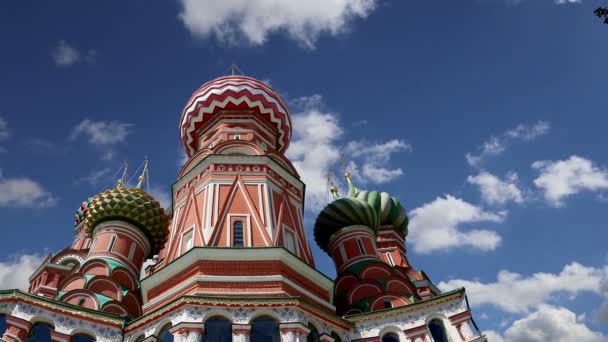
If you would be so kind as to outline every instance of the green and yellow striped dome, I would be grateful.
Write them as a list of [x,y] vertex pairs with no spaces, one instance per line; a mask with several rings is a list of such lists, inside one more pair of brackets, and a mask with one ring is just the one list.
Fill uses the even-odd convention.
[[152,255],[157,254],[162,248],[166,240],[168,233],[169,218],[164,214],[164,210],[156,199],[139,188],[126,188],[119,186],[113,189],[110,189],[96,196],[89,202],[86,215],[88,223],[89,234],[91,235],[96,225],[105,221],[116,220],[120,220],[131,223],[138,227],[149,237],[152,248]]
[[379,220],[377,212],[366,201],[352,197],[346,197],[337,199],[326,206],[322,211],[317,218],[314,229],[315,239],[320,248],[328,252],[328,247],[331,236],[342,228],[354,225],[363,225],[377,231],[379,224]]

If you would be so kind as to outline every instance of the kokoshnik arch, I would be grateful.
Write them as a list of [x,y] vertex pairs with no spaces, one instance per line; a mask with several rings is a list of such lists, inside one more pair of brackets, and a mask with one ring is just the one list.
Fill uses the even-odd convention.
[[[384,192],[361,190],[354,185],[347,173],[348,193],[342,198],[333,187],[334,200],[321,211],[314,226],[314,240],[334,261],[338,277],[334,281],[316,270],[303,222],[305,186],[291,162],[284,155],[291,139],[292,125],[287,107],[279,95],[265,83],[249,77],[234,75],[213,79],[196,90],[186,104],[179,122],[179,129],[184,148],[189,158],[172,187],[172,208],[164,208],[143,190],[147,166],[136,187],[127,187],[122,180],[113,188],[96,195],[81,205],[75,217],[75,237],[71,246],[47,257],[31,277],[29,291],[10,290],[0,291],[0,335],[4,341],[215,341],[288,342],[292,341],[439,342],[485,341],[474,323],[463,288],[442,294],[424,272],[414,269],[407,260],[405,244],[408,232],[408,217],[399,200]],[[141,265],[150,257],[155,262],[145,269],[146,276],[140,280]]]

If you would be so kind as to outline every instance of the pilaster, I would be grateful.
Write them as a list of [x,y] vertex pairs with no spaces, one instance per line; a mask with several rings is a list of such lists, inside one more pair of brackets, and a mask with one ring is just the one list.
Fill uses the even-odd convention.
[[32,327],[32,323],[17,317],[9,315],[6,315],[6,324],[7,328],[2,338],[8,342],[24,342],[27,338],[28,333]]
[[233,342],[249,342],[251,331],[251,325],[247,324],[233,324],[232,326],[232,330]]
[[334,338],[324,333],[320,335],[319,341],[322,342],[334,342],[335,340]]
[[415,342],[429,342],[431,341],[428,334],[428,330],[425,324],[417,327],[406,330],[404,332],[408,340]]
[[310,331],[304,324],[300,323],[280,323],[279,327],[281,335],[281,342],[306,342],[307,337]]
[[174,342],[201,342],[203,337],[204,329],[204,323],[196,322],[181,322],[170,329],[170,331],[174,337]]
[[455,327],[458,332],[460,338],[464,341],[468,341],[476,337],[471,329],[469,324],[471,317],[470,311],[466,311],[459,314],[453,316],[449,318],[450,323]]

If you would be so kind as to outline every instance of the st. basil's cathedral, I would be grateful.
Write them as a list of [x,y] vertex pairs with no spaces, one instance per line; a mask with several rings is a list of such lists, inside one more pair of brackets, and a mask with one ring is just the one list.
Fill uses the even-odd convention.
[[348,192],[341,197],[336,187],[332,187],[333,200],[319,213],[314,226],[314,242],[334,260],[337,277],[333,280],[316,269],[303,221],[305,186],[291,162],[284,154],[290,143],[292,124],[286,104],[270,86],[250,77],[232,75],[211,80],[196,90],[185,105],[178,127],[188,159],[172,187],[172,206],[164,209],[144,188],[147,164],[136,186],[130,186],[121,178],[115,187],[96,195],[82,204],[76,215],[74,242],[68,247],[47,257],[30,278],[29,291],[0,290],[0,339],[9,342],[40,341],[67,342],[93,341],[258,342],[437,342],[486,341],[475,324],[464,289],[441,293],[425,273],[412,267],[405,253],[409,219],[400,201],[388,193],[356,188],[347,172]]

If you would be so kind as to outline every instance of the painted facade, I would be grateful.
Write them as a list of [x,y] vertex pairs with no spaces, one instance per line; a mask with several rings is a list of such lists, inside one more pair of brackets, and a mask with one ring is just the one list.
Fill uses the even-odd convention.
[[[314,227],[314,240],[335,262],[337,279],[330,279],[316,269],[303,222],[305,186],[293,165],[284,155],[290,141],[292,128],[288,109],[281,97],[269,86],[253,78],[233,75],[212,80],[196,90],[186,104],[179,122],[179,131],[188,159],[172,188],[172,207],[164,208],[143,190],[147,164],[137,186],[128,187],[121,178],[117,186],[94,196],[82,204],[75,216],[75,237],[71,246],[48,257],[31,277],[29,291],[10,290],[0,291],[0,335],[4,341],[218,341],[267,341],[274,342],[319,341],[438,342],[485,341],[473,321],[464,288],[442,294],[425,273],[412,267],[405,254],[408,222],[405,208],[388,193],[357,189],[347,173],[348,193],[342,198],[333,187],[334,200],[319,214]],[[142,270],[145,260],[150,264]]]

